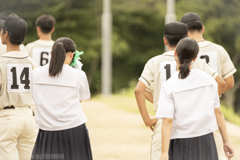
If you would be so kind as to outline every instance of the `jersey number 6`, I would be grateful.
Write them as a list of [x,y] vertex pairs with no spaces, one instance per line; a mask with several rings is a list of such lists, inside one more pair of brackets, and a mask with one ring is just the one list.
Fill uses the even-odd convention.
[[[40,57],[40,66],[46,65],[48,63],[49,59],[47,58],[44,58],[44,56],[45,54],[48,58],[49,55],[49,53],[47,52],[41,52]],[[45,61],[45,63],[42,62]]]

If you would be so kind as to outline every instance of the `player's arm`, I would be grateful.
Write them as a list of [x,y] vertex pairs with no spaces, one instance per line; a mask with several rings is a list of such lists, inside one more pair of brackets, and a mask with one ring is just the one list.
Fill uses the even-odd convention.
[[224,145],[224,149],[225,153],[228,158],[229,159],[230,159],[234,156],[234,152],[233,149],[229,143],[228,135],[227,133],[227,129],[223,113],[222,112],[220,106],[220,101],[216,90],[215,96],[214,111],[216,118],[217,124],[223,140]]
[[157,123],[158,119],[155,118],[151,119],[149,115],[146,107],[145,98],[145,94],[146,86],[143,82],[139,81],[136,87],[135,91],[135,95],[139,110],[141,114],[142,118],[144,122],[147,127],[152,127]]
[[225,86],[222,92],[223,93],[227,92],[228,90],[234,87],[234,82],[235,84],[234,80],[234,76],[232,75],[228,77],[229,78],[224,79],[225,83]]
[[219,108],[215,108],[215,110],[214,110],[217,122],[218,127],[222,137],[224,145],[224,149],[225,153],[229,160],[230,159],[234,156],[234,151],[229,142],[229,138],[228,137],[226,125],[225,121],[224,116],[220,108],[219,106]]
[[221,96],[224,92],[225,85],[225,81],[218,75],[215,79],[218,84],[218,95]]
[[149,102],[153,103],[153,94],[150,92],[146,90],[145,89],[144,95],[145,93],[145,97]]
[[222,60],[223,58],[222,67],[222,76],[225,81],[226,84],[224,89],[223,92],[224,93],[228,91],[230,89],[234,87],[234,79],[233,74],[237,71],[229,55],[226,50],[222,47],[220,47],[220,50],[222,54]]
[[163,118],[162,123],[162,153],[160,159],[161,160],[168,160],[168,154],[170,142],[171,133],[172,129],[173,119],[171,118]]
[[225,82],[224,81],[215,70],[214,70],[204,61],[198,58],[197,57],[196,62],[197,64],[202,66],[202,70],[209,74],[210,75],[215,79],[218,84],[218,92],[219,96],[222,94],[225,86]]

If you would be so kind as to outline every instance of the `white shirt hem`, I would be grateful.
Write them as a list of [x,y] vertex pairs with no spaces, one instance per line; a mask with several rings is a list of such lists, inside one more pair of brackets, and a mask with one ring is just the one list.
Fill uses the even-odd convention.
[[219,129],[218,128],[217,126],[216,128],[208,131],[203,132],[196,134],[187,135],[177,136],[171,136],[171,140],[174,139],[178,139],[193,138],[203,136],[213,132]]
[[76,124],[74,123],[73,125],[60,127],[54,128],[50,128],[42,127],[37,124],[36,124],[38,128],[42,129],[40,130],[51,131],[56,131],[65,130],[77,127],[87,122],[87,120],[83,120],[85,121],[80,121],[80,122]]

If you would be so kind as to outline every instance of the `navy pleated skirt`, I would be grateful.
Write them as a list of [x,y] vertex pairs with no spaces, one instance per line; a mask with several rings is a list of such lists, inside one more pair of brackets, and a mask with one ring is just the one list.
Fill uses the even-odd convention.
[[169,154],[169,160],[218,160],[218,156],[215,141],[212,133],[198,137],[182,139],[174,139],[170,141]]
[[46,131],[39,129],[39,131],[35,145],[32,154],[32,160],[92,160],[92,155],[89,137],[87,128],[86,127],[85,123],[77,127],[65,130],[57,131]]

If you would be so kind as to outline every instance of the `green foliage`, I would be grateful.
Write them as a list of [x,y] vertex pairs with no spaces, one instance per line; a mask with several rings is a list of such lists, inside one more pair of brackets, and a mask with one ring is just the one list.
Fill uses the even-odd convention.
[[[122,89],[130,87],[130,82],[137,81],[141,73],[146,62],[151,58],[164,52],[164,47],[162,38],[164,30],[164,19],[166,12],[166,0],[112,0],[113,30],[112,42],[113,62],[113,91],[116,92]],[[0,11],[10,13],[14,12],[24,18],[27,22],[29,26],[28,33],[25,39],[25,44],[38,39],[35,28],[35,21],[37,17],[43,14],[52,14],[56,19],[56,28],[52,38],[55,40],[60,37],[66,36],[71,38],[76,42],[78,51],[84,51],[84,56],[82,56],[83,70],[87,73],[92,94],[100,93],[101,89],[101,27],[102,5],[102,0],[10,0],[6,1],[0,0]],[[240,69],[240,48],[239,44],[240,40],[240,33],[239,29],[240,23],[239,8],[240,4],[239,0],[220,0],[216,1],[202,0],[176,0],[176,12],[178,21],[186,12],[197,12],[201,17],[206,29],[204,36],[205,39],[212,41],[221,45],[227,50],[234,62],[237,69]],[[240,72],[235,73],[235,81],[240,83]],[[236,95],[238,104],[240,91],[238,90]],[[239,105],[235,105],[237,111]]]
[[240,119],[239,115],[234,112],[233,108],[229,108],[223,105],[221,105],[221,109],[223,113],[226,120],[235,124],[240,125]]

